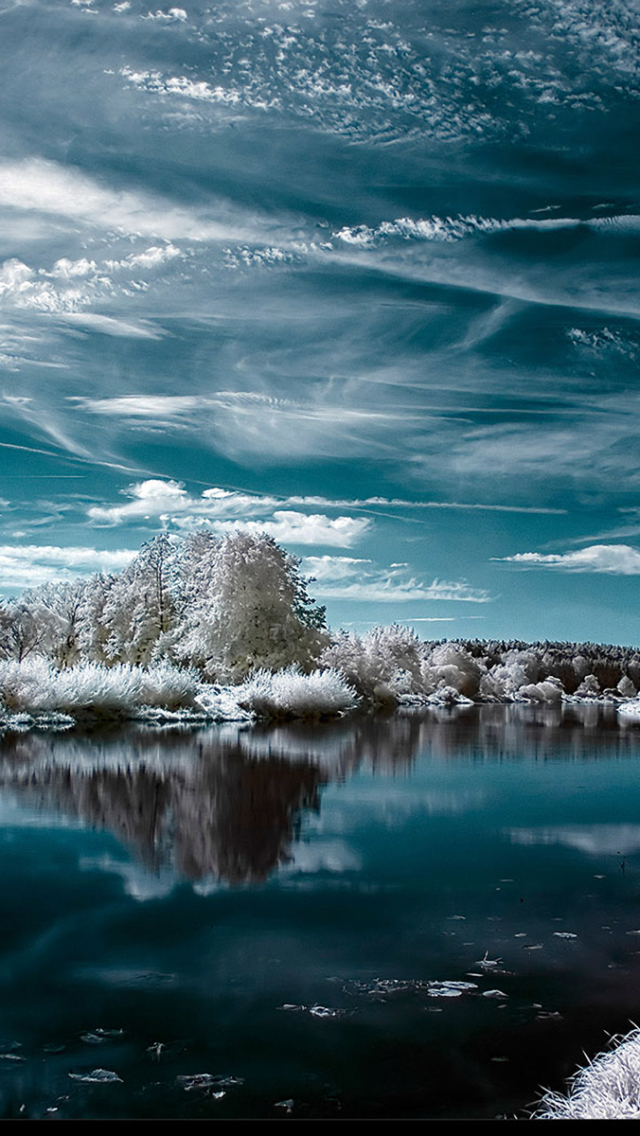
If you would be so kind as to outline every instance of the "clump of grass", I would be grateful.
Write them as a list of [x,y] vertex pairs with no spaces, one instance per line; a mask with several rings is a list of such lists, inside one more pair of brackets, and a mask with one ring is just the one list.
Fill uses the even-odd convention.
[[640,1029],[635,1027],[627,1034],[613,1037],[610,1044],[614,1048],[600,1054],[584,1068],[579,1069],[569,1081],[567,1094],[548,1092],[543,1096],[530,1118],[535,1120],[612,1119],[640,1119]]

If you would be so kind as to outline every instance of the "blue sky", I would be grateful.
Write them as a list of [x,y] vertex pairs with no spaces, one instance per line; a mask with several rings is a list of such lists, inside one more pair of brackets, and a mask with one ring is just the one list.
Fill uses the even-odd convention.
[[365,0],[204,3],[158,8],[136,0],[0,0],[1,107],[0,112],[0,592],[5,596],[45,580],[123,566],[141,543],[163,528],[182,535],[202,525],[222,534],[240,525],[267,531],[298,557],[334,627],[404,622],[426,637],[513,637],[640,642],[640,470],[637,445],[640,215],[637,152],[640,83],[640,6],[636,0],[551,0],[484,3]]

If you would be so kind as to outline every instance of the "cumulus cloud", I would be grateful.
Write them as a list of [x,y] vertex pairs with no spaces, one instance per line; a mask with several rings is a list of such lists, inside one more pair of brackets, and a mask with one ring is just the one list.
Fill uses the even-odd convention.
[[66,580],[100,571],[121,571],[136,555],[135,549],[101,550],[89,547],[68,546],[12,545],[0,545],[0,591],[28,588],[52,581]]
[[[91,506],[88,511],[89,518],[96,523],[110,526],[155,519],[187,531],[203,525],[221,535],[243,528],[253,532],[266,532],[280,542],[287,544],[322,544],[335,547],[350,547],[370,529],[369,519],[341,516],[331,518],[324,514],[309,514],[281,507],[282,499],[255,496],[214,488],[206,490],[198,497],[189,494],[181,482],[149,479],[130,486],[124,493],[128,498],[125,504],[113,506]],[[264,519],[257,520],[246,519],[262,512]]]
[[318,598],[344,599],[367,602],[454,601],[481,603],[489,602],[491,598],[485,590],[473,588],[464,581],[443,581],[435,579],[430,583],[421,582],[409,574],[407,565],[403,564],[380,568],[369,559],[327,556],[306,556],[302,563],[303,572],[315,579],[313,590]]
[[560,554],[547,554],[532,552],[521,553],[506,557],[494,557],[493,560],[514,563],[524,568],[543,567],[578,573],[594,573],[618,575],[640,575],[640,550],[625,544],[613,545],[597,544],[583,549]]

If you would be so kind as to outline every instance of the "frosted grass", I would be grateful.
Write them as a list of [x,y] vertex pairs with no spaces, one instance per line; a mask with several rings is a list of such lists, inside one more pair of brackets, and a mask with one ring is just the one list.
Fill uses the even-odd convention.
[[600,1054],[571,1078],[567,1094],[548,1092],[544,1095],[531,1119],[540,1120],[627,1119],[640,1119],[640,1029],[635,1028],[626,1035],[612,1038],[613,1051]]
[[64,724],[77,717],[120,718],[141,718],[158,722],[246,720],[252,717],[281,718],[320,718],[339,715],[356,707],[358,699],[341,674],[332,670],[316,671],[306,675],[293,666],[279,672],[257,671],[239,687],[222,687],[203,682],[197,671],[162,662],[145,668],[127,664],[106,665],[91,662],[60,670],[43,656],[34,656],[20,662],[9,660],[0,662],[0,710],[5,724],[28,729],[30,715],[52,721],[51,715],[66,715]]

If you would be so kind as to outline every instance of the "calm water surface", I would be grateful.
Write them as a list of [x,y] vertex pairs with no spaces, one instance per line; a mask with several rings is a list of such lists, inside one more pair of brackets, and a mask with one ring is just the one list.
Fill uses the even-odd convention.
[[[4,737],[0,751],[2,891],[0,958],[0,1115],[57,1118],[156,1117],[484,1117],[522,1115],[544,1084],[559,1088],[577,1063],[604,1046],[606,1035],[640,1021],[640,729],[618,725],[614,709],[598,707],[487,707],[275,728],[230,726],[170,732],[138,727],[103,733]],[[104,1084],[79,1080],[99,1068],[121,1078]]]

